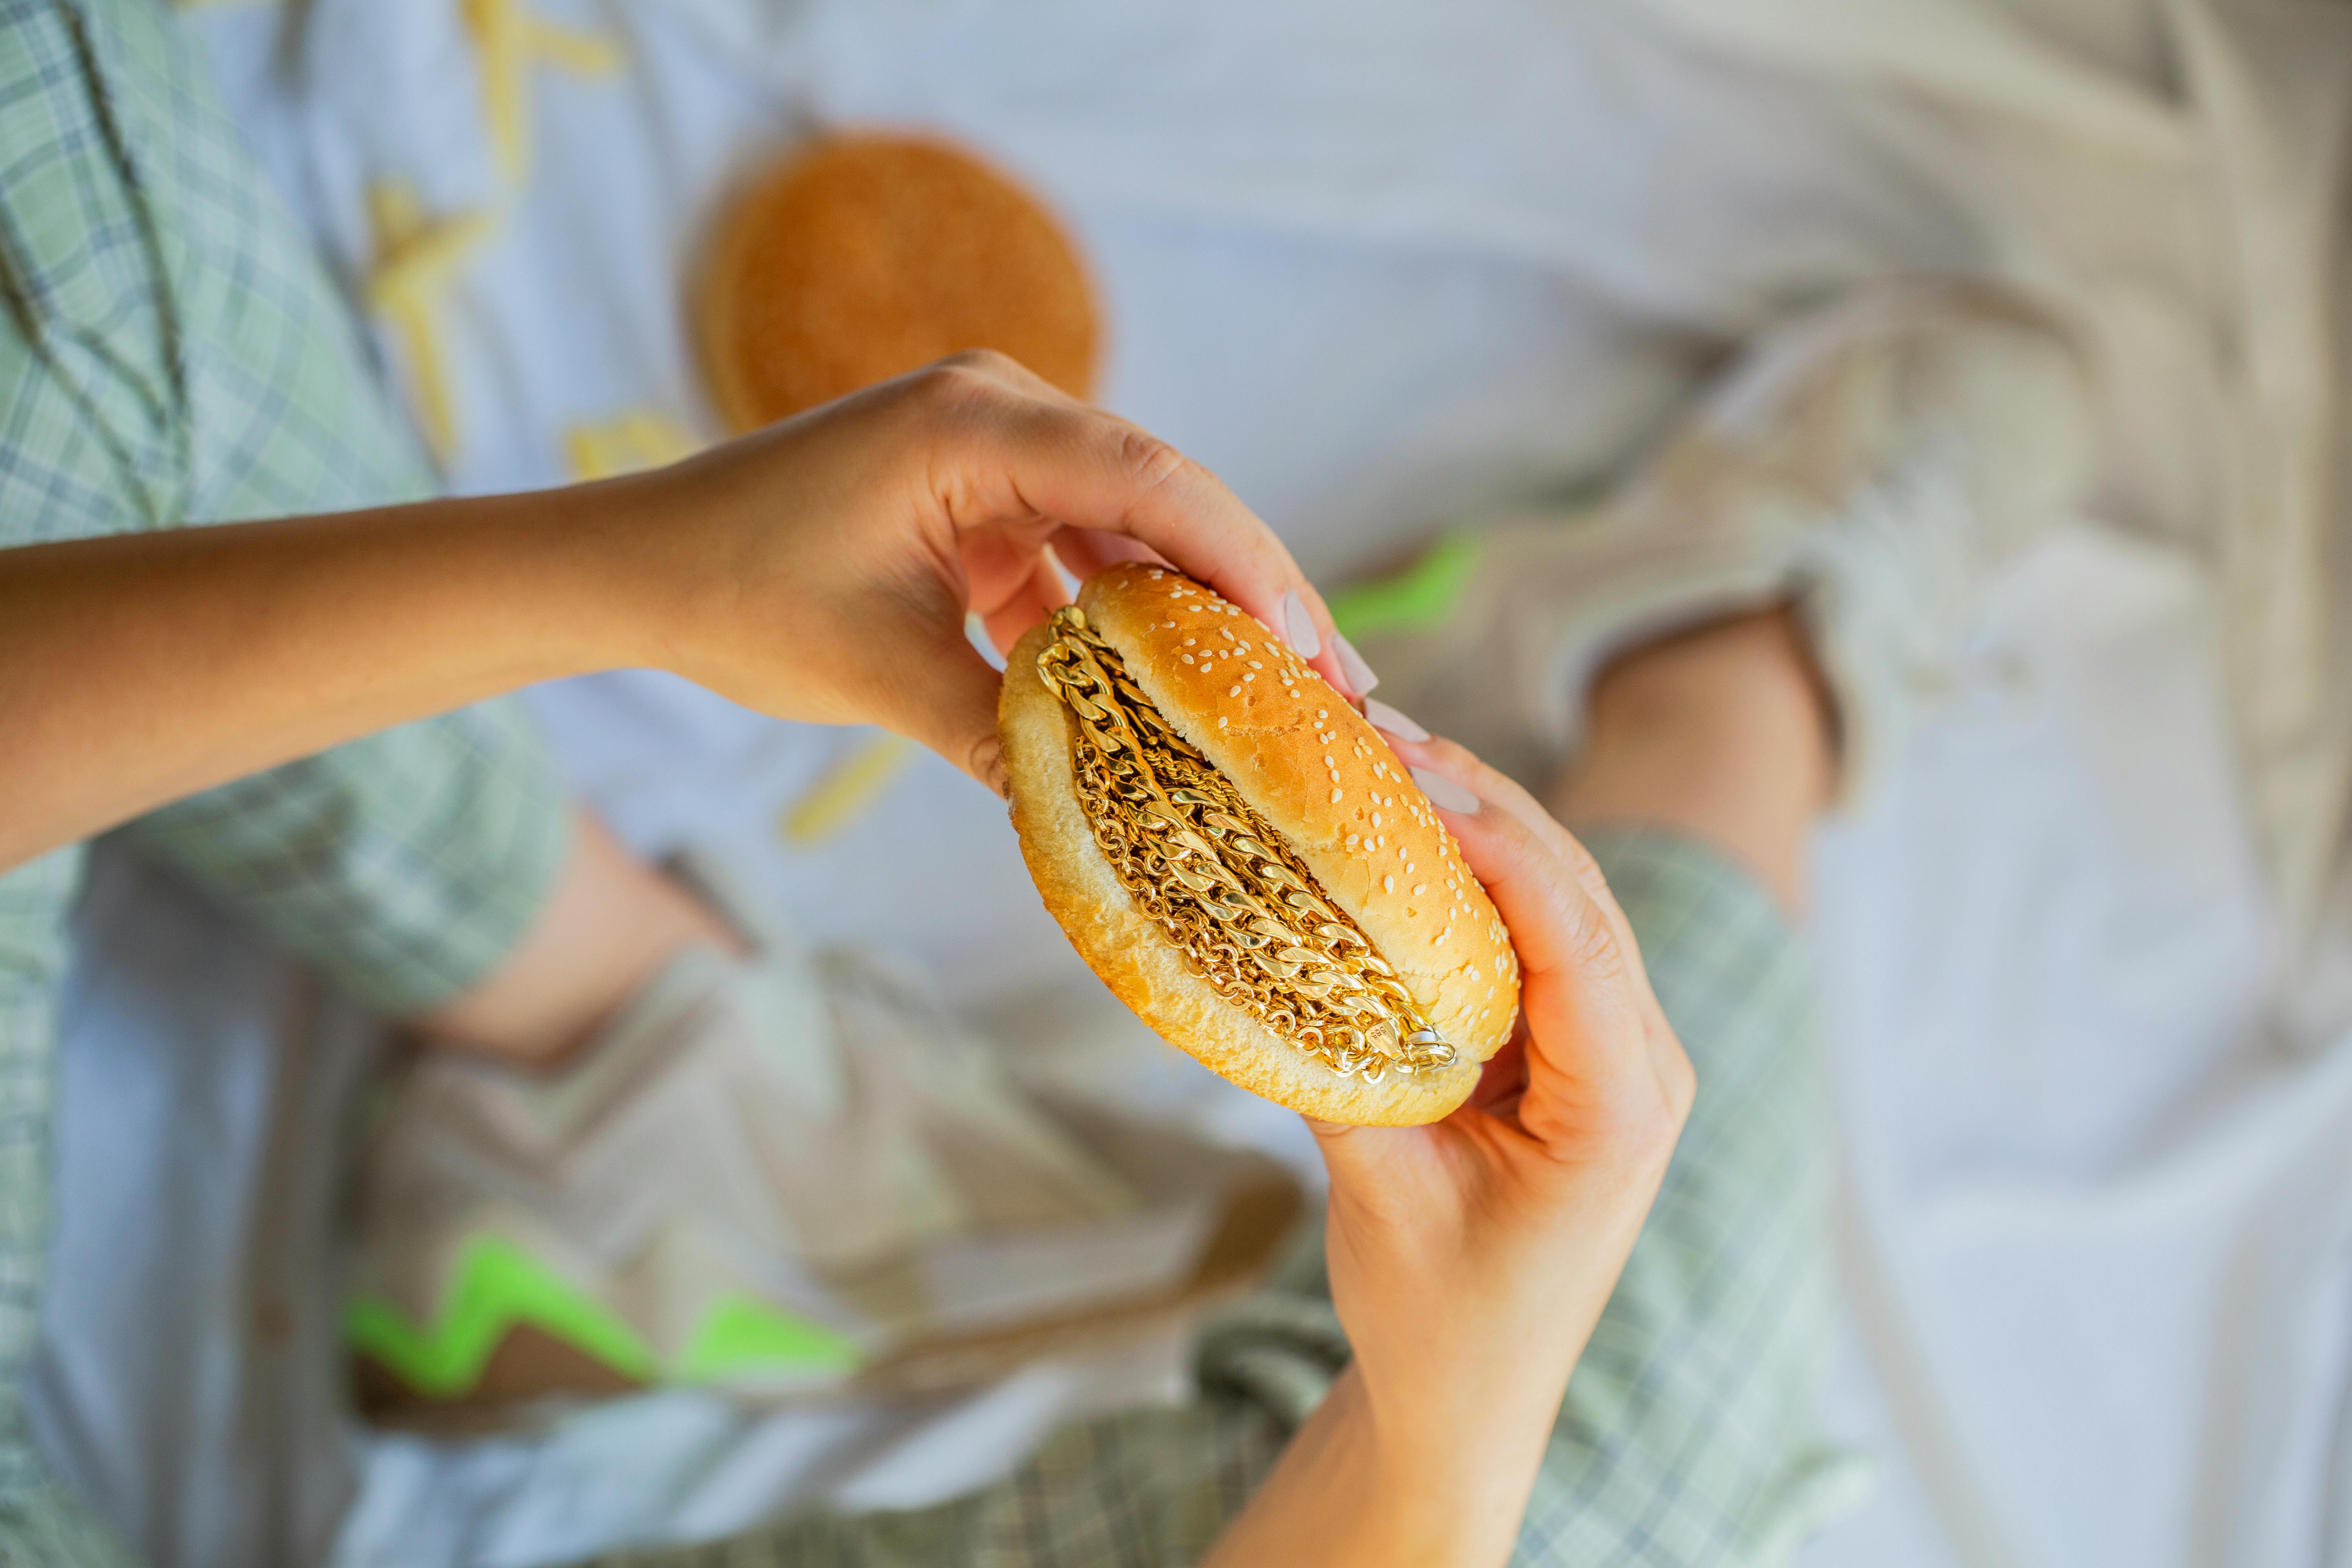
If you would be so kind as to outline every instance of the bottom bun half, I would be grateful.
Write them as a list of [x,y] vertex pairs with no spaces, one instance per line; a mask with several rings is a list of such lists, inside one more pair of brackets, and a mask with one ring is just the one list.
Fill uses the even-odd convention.
[[1339,1076],[1225,1000],[1196,972],[1161,928],[1139,907],[1097,847],[1076,792],[1067,711],[1036,673],[1036,660],[1051,635],[1042,625],[1026,634],[1010,655],[1000,702],[1000,732],[1008,770],[1011,813],[1024,858],[1045,905],[1097,975],[1154,1031],[1223,1077],[1268,1100],[1321,1121],[1359,1125],[1418,1125],[1440,1120],[1467,1099],[1480,1076],[1480,1063],[1467,1060],[1438,1071],[1370,1084]]

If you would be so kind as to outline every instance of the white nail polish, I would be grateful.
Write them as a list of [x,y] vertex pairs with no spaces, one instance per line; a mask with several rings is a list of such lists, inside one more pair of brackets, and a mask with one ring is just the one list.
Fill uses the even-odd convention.
[[1299,657],[1311,659],[1319,654],[1321,646],[1319,635],[1300,595],[1295,589],[1286,592],[1283,601],[1283,611],[1286,636],[1293,649]]
[[1479,798],[1465,786],[1443,775],[1421,767],[1411,767],[1409,771],[1413,780],[1432,804],[1441,808],[1465,815],[1475,814],[1482,806]]
[[1430,732],[1423,726],[1395,708],[1375,699],[1367,699],[1363,705],[1363,712],[1368,721],[1380,729],[1408,742],[1425,742],[1431,738]]
[[1359,697],[1367,695],[1378,686],[1379,679],[1344,635],[1335,633],[1334,641],[1342,671]]

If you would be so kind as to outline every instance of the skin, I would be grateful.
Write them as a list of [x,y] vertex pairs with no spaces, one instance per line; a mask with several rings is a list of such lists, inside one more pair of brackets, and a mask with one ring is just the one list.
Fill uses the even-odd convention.
[[[1082,575],[1121,557],[1170,560],[1275,626],[1296,592],[1325,645],[1317,667],[1346,690],[1323,603],[1269,531],[1207,472],[1136,426],[1075,401],[998,354],[961,355],[657,473],[569,489],[0,552],[0,680],[8,728],[0,754],[0,870],[195,790],[379,729],[541,679],[625,665],[667,668],[782,718],[882,724],[920,740],[1002,793],[993,711],[996,676],[966,640],[964,613],[976,611],[1001,648],[1066,598],[1055,558]],[[580,813],[567,865],[536,926],[500,966],[464,994],[415,1020],[433,1037],[529,1062],[554,1061],[684,947],[741,945],[721,920],[622,848],[591,815]]]
[[1001,647],[1065,599],[1048,549],[1081,574],[1117,558],[1156,555],[1208,582],[1268,624],[1278,624],[1285,593],[1299,593],[1327,645],[1318,667],[1340,680],[1327,610],[1272,532],[1206,471],[1133,426],[1068,398],[1001,356],[975,353],[881,385],[664,470],[575,489],[22,548],[0,556],[0,653],[10,731],[0,771],[11,808],[0,826],[0,870],[109,827],[155,805],[348,739],[541,680],[629,665],[667,668],[776,717],[827,723],[877,722],[925,742],[1001,794],[1003,770],[994,730],[995,674],[965,638],[965,612],[978,612]]
[[689,948],[710,947],[739,955],[748,951],[742,938],[721,916],[626,848],[594,814],[582,807],[573,814],[571,853],[543,909],[514,949],[483,979],[444,1005],[407,1020],[434,1043],[479,1052],[526,1066],[552,1067],[590,1039],[669,962]]
[[1587,742],[1577,763],[1546,794],[1559,817],[1580,826],[1658,825],[1707,841],[1755,873],[1792,914],[1806,907],[1806,851],[1810,828],[1832,796],[1838,763],[1833,705],[1798,617],[1787,607],[1734,616],[1647,646],[1611,664],[1595,683],[1588,700]]
[[[1335,1302],[1354,1350],[1354,1361],[1208,1561],[1216,1568],[1295,1563],[1366,1568],[1491,1568],[1507,1561],[1568,1381],[1645,1217],[1692,1099],[1693,1072],[1650,992],[1631,932],[1589,856],[1537,801],[1455,745],[1390,739],[1402,759],[1464,783],[1483,803],[1475,816],[1441,811],[1509,926],[1526,976],[1515,1039],[1493,1060],[1471,1105],[1434,1126],[1412,1129],[1316,1127],[1331,1180],[1328,1245]],[[1633,825],[1666,829],[1717,845],[1795,909],[1802,904],[1804,846],[1835,784],[1834,713],[1795,616],[1780,609],[1723,621],[1622,656],[1593,687],[1585,749],[1545,794],[1559,815],[1581,827]]]
[[[1286,594],[1298,593],[1322,638],[1317,667],[1347,694],[1327,611],[1273,535],[1213,478],[1140,430],[1071,401],[994,356],[967,356],[794,419],[672,469],[581,489],[0,551],[0,680],[11,731],[0,753],[0,870],[189,792],[369,731],[541,679],[623,665],[667,668],[782,718],[882,724],[922,741],[1001,792],[993,673],[964,639],[969,609],[1003,647],[1064,599],[1053,556],[1080,574],[1138,553],[1168,560],[1278,627]],[[1444,815],[1509,926],[1524,968],[1523,1019],[1469,1106],[1433,1128],[1316,1128],[1329,1173],[1333,1295],[1356,1359],[1211,1557],[1220,1566],[1501,1564],[1507,1557],[1561,1394],[1646,1215],[1692,1099],[1692,1070],[1650,991],[1632,934],[1589,856],[1529,795],[1446,742],[1394,742],[1402,757],[1465,784],[1481,809]],[[680,946],[738,938],[582,815],[570,867],[538,923],[497,973],[425,1021],[447,1037],[541,1058],[593,1026]],[[1676,736],[1682,766],[1712,755],[1679,727],[1601,722],[1573,807],[1685,826],[1769,868],[1789,847],[1706,791],[1629,807],[1618,795],[1659,768],[1657,736]],[[1702,660],[1654,701],[1722,716]],[[1759,759],[1730,746],[1717,759],[1737,777]]]

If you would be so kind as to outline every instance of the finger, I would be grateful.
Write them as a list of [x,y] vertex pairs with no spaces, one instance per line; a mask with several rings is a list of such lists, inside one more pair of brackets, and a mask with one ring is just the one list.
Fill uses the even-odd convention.
[[1409,766],[1425,769],[1461,784],[1482,800],[1496,804],[1517,818],[1566,860],[1589,862],[1590,858],[1573,838],[1525,788],[1463,746],[1442,736],[1428,735],[1413,740],[1383,729],[1382,736]]
[[1510,1037],[1482,1067],[1480,1080],[1468,1102],[1477,1109],[1498,1113],[1507,1102],[1515,1101],[1525,1089],[1527,1074],[1525,1023],[1523,1018],[1518,1021]]
[[980,612],[988,635],[1001,655],[1007,655],[1024,634],[1068,601],[1066,587],[1053,560],[1042,552],[1032,564],[1029,575],[996,606]]
[[894,679],[876,706],[876,719],[887,727],[927,745],[1001,796],[1006,791],[1007,776],[997,730],[997,705],[1002,679],[965,637],[929,638],[928,645],[915,647],[894,667]]
[[1065,565],[1081,581],[1120,562],[1134,561],[1164,565],[1168,564],[1158,553],[1139,541],[1127,536],[1097,530],[1062,528],[1055,532],[1050,544]]
[[1412,1138],[1420,1129],[1360,1126],[1323,1121],[1312,1117],[1301,1117],[1318,1142],[1334,1193],[1374,1194],[1392,1186],[1398,1166],[1397,1151],[1401,1141]]
[[1689,1068],[1679,1043],[1658,1002],[1635,933],[1599,866],[1582,844],[1544,809],[1526,789],[1455,742],[1435,736],[1413,743],[1391,734],[1389,742],[1410,765],[1431,771],[1467,787],[1481,799],[1493,801],[1532,830],[1559,859],[1606,917],[1628,960],[1642,1014],[1652,1065],[1662,1083],[1679,1091],[1679,1102],[1687,1109]]
[[1167,443],[1098,409],[1011,394],[994,369],[942,374],[934,399],[950,422],[942,442],[963,445],[960,462],[932,465],[936,491],[959,530],[1016,516],[1047,517],[1065,526],[1124,536],[1143,543],[1173,566],[1212,587],[1272,630],[1285,626],[1284,596],[1296,592],[1318,632],[1318,652],[1309,662],[1344,694],[1355,695],[1341,668],[1328,608],[1270,529],[1219,480]]
[[1391,746],[1412,767],[1427,770],[1464,785],[1482,800],[1494,802],[1534,832],[1573,874],[1581,887],[1601,907],[1628,949],[1637,952],[1636,967],[1643,994],[1649,994],[1649,980],[1638,962],[1638,949],[1630,927],[1599,866],[1588,850],[1519,784],[1485,763],[1467,749],[1441,736],[1413,742],[1383,731]]
[[1439,810],[1461,845],[1465,860],[1496,905],[1520,960],[1527,1079],[1517,1114],[1522,1128],[1564,1154],[1586,1147],[1593,1135],[1611,1131],[1622,1117],[1654,1103],[1654,1098],[1626,1092],[1634,1072],[1654,1082],[1657,1072],[1648,1036],[1652,1023],[1631,942],[1538,835],[1507,810],[1488,805],[1473,815]]

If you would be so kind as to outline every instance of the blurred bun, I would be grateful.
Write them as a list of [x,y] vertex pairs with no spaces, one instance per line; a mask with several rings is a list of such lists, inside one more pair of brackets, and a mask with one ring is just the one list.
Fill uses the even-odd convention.
[[1076,249],[1037,199],[967,153],[936,141],[877,135],[845,135],[824,138],[791,154],[744,190],[719,224],[693,306],[710,393],[732,430],[747,431],[967,349],[999,350],[1075,397],[1091,397],[1099,332],[1093,293]]

